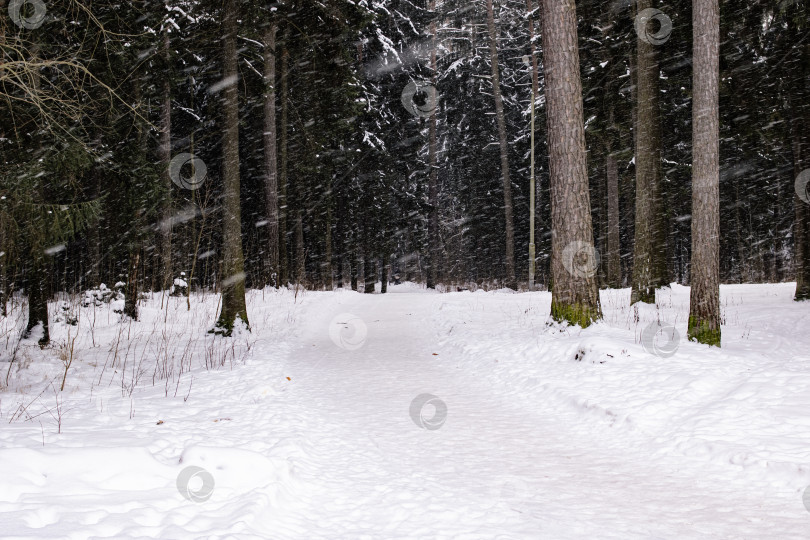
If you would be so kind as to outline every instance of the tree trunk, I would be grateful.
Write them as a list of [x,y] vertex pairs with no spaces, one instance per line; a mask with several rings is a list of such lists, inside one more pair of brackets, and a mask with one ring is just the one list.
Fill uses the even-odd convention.
[[391,256],[387,252],[383,257],[382,261],[382,265],[381,272],[382,270],[381,289],[381,294],[387,293],[387,290],[390,272],[390,262]]
[[282,56],[281,79],[281,118],[280,165],[281,169],[279,207],[279,232],[278,236],[280,280],[282,286],[286,286],[290,278],[290,267],[287,246],[287,214],[288,156],[289,88],[289,59],[288,44],[290,36],[289,28],[285,28]]
[[32,246],[30,252],[30,260],[29,273],[27,277],[28,297],[28,320],[25,334],[26,338],[31,335],[31,331],[39,325],[42,325],[43,334],[38,342],[42,347],[50,342],[49,336],[48,311],[48,272],[47,267],[49,263],[41,248]]
[[543,49],[546,78],[546,94],[552,214],[552,273],[553,285],[551,315],[555,320],[585,327],[602,316],[596,277],[596,265],[590,207],[585,146],[582,94],[579,66],[576,11],[574,0],[543,0]]
[[[7,216],[4,209],[0,209],[0,251],[3,255],[0,255],[0,316],[7,317],[7,307],[9,296],[8,292],[9,288],[8,271],[11,259],[11,241],[6,220]],[[4,65],[5,59],[5,48],[1,46],[5,45],[5,23],[0,25],[0,66]],[[0,144],[0,164],[5,164],[5,156],[4,147]],[[6,7],[6,0],[0,0],[0,13],[5,13]],[[4,128],[0,126],[0,141],[6,138]],[[0,67],[0,80],[4,78],[5,74],[5,70]]]
[[[439,276],[439,260],[440,256],[439,229],[438,175],[437,152],[437,120],[435,110],[429,119],[429,176],[428,193],[430,209],[428,227],[428,242],[429,260],[427,276],[427,288],[435,289]],[[431,42],[431,63],[432,83],[434,87],[437,83],[437,25],[434,19],[430,24]],[[434,13],[436,8],[436,0],[430,0],[429,9]]]
[[[527,0],[527,20],[529,36],[532,85],[533,110],[535,118],[532,128],[532,144],[536,145],[535,138],[535,127],[537,111],[536,101],[539,95],[539,73],[535,42],[535,22],[533,14],[533,7],[532,0]],[[534,216],[535,235],[533,240],[535,245],[534,251],[535,287],[537,279],[537,234],[540,230],[540,221],[537,209],[542,208],[541,199],[542,192],[540,180],[536,174],[535,160],[534,156],[531,165],[532,169],[530,173],[535,179],[534,199],[530,214]],[[542,269],[540,273],[545,273]]]
[[324,233],[325,250],[324,257],[325,259],[322,264],[322,279],[324,286],[327,291],[332,291],[334,288],[334,275],[332,262],[333,256],[332,224],[333,220],[333,197],[331,181],[331,176],[327,179],[326,196],[326,221]]
[[[29,263],[26,282],[28,297],[28,319],[24,337],[30,337],[32,329],[42,324],[43,333],[39,340],[41,347],[50,343],[49,332],[48,294],[49,286],[49,266],[51,262],[46,255],[40,238],[28,234],[27,244]],[[33,75],[32,86],[35,92],[39,92],[41,85],[41,73],[37,70]],[[45,186],[40,180],[34,189],[38,192],[40,201],[45,201]],[[34,61],[38,60],[38,54],[40,50],[38,42],[32,45],[32,55]]]
[[267,257],[268,284],[274,287],[279,287],[279,211],[277,165],[276,101],[275,82],[276,62],[275,55],[277,26],[273,24],[265,29],[263,37],[264,81],[265,86],[264,99],[264,131],[263,135],[265,175],[265,191],[267,218],[267,234],[268,238]]
[[607,285],[613,288],[621,288],[620,230],[618,165],[615,154],[608,152],[606,163],[608,216],[607,235],[607,259],[606,263],[607,275]]
[[718,0],[693,0],[693,108],[692,247],[690,311],[688,326],[689,339],[719,347],[721,343],[720,307],[719,302],[719,7]]
[[241,234],[239,136],[238,61],[236,44],[237,34],[238,0],[225,0],[223,18],[223,78],[227,84],[223,91],[224,126],[223,141],[223,175],[224,183],[223,206],[223,248],[222,281],[222,306],[216,331],[230,336],[237,316],[248,327],[248,322],[245,297],[245,278]]
[[364,261],[364,293],[368,294],[372,294],[375,292],[376,276],[377,278],[376,260],[374,256],[366,254]]
[[358,282],[359,262],[359,258],[356,249],[353,249],[351,254],[350,265],[350,282],[352,290],[358,291]]
[[303,284],[306,277],[306,255],[304,243],[302,214],[301,210],[297,210],[295,217],[295,261],[296,265],[295,278],[297,284]]
[[[162,290],[167,290],[171,285],[173,280],[172,261],[172,182],[169,171],[169,166],[171,159],[171,85],[169,76],[164,76],[162,83],[159,158],[163,180],[164,198],[161,210],[160,225],[160,255]],[[164,21],[162,48],[162,57],[168,74],[171,59],[171,44],[168,24]]]
[[494,17],[493,0],[487,0],[487,22],[490,45],[490,54],[493,91],[500,144],[501,166],[504,196],[505,236],[505,286],[513,289],[517,288],[515,273],[513,209],[508,153],[508,142],[502,95],[501,94],[497,44],[497,35]]
[[[791,144],[794,168],[794,176],[798,178],[803,171],[810,169],[810,105],[808,101],[810,97],[810,83],[807,79],[807,74],[810,69],[810,46],[806,45],[801,48],[802,54],[801,62],[803,75],[795,81],[790,103],[792,120],[791,125]],[[795,218],[794,227],[794,244],[796,279],[795,301],[810,300],[810,204],[800,198],[797,191],[794,195]],[[800,187],[810,194],[810,183]]]
[[[659,68],[657,46],[640,37],[636,40],[637,46],[637,85],[635,153],[636,186],[635,234],[632,281],[631,302],[655,303],[655,289],[665,283],[665,277],[661,275],[663,262],[665,266],[665,245],[661,245],[661,229],[664,213],[661,203],[662,168],[661,163],[661,124],[660,113]],[[638,13],[652,6],[652,0],[638,0],[637,5]],[[656,23],[649,22],[650,27]]]
[[137,305],[139,292],[138,283],[139,278],[138,273],[140,258],[140,251],[136,249],[131,249],[128,258],[128,266],[126,290],[125,297],[124,314],[134,321],[138,321],[138,309]]

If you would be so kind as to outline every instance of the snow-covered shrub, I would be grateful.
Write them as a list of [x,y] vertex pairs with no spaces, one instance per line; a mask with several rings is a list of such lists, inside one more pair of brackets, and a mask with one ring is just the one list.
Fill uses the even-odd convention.
[[188,293],[188,284],[186,280],[186,276],[185,272],[181,272],[179,277],[174,279],[170,292],[171,296],[186,296]]
[[59,301],[57,304],[57,308],[54,317],[54,322],[63,323],[67,325],[74,326],[78,326],[78,316],[76,312],[71,309],[71,305],[65,301]]
[[124,296],[123,292],[110,290],[103,282],[97,289],[92,289],[85,291],[82,301],[82,307],[88,307],[94,305],[98,307],[116,300],[123,300]]

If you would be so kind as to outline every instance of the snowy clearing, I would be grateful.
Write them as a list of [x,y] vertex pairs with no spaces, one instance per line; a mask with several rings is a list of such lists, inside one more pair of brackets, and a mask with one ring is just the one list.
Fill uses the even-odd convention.
[[[810,518],[801,498],[810,481],[810,338],[807,332],[810,304],[792,302],[793,284],[723,286],[723,349],[644,337],[645,328],[658,321],[685,336],[689,300],[687,287],[659,291],[657,306],[629,307],[629,290],[601,291],[605,320],[585,330],[547,326],[550,293],[465,292],[440,294],[405,283],[380,296],[350,292],[250,291],[247,302],[253,329],[225,339],[208,335],[217,311],[217,296],[192,296],[190,312],[184,298],[154,296],[141,308],[143,322],[120,322],[117,304],[54,306],[53,313],[74,313],[79,325],[51,324],[53,346],[42,351],[31,340],[17,350],[14,364],[0,363],[4,386],[0,399],[0,534],[5,538],[466,538],[808,538]],[[19,305],[2,327],[7,360],[19,329]],[[63,393],[58,391],[73,337],[73,357]]]

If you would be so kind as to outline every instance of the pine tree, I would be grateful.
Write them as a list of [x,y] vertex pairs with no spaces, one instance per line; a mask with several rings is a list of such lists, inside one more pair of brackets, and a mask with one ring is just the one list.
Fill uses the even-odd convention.
[[688,333],[690,340],[719,347],[721,343],[721,330],[719,292],[719,245],[720,241],[719,204],[719,7],[718,0],[693,0],[693,68],[694,72],[693,95],[693,167],[692,188],[693,196],[690,312],[688,324]]
[[552,214],[552,267],[553,281],[551,315],[555,320],[585,327],[602,317],[597,284],[588,186],[581,84],[580,79],[575,4],[573,0],[543,0],[543,55],[545,71]]
[[222,20],[223,30],[222,44],[223,48],[222,72],[224,121],[223,130],[223,168],[224,192],[222,209],[223,217],[222,305],[215,332],[230,336],[237,318],[241,320],[247,327],[249,323],[246,309],[244,259],[242,248],[240,186],[238,77],[238,59],[236,46],[239,9],[239,0],[226,0],[223,6]]

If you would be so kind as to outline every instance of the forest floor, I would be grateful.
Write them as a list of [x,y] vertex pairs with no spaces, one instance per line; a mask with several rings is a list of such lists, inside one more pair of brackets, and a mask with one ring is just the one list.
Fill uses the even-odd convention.
[[[252,330],[226,339],[205,334],[217,315],[217,296],[192,295],[190,311],[184,298],[151,297],[142,308],[142,322],[120,322],[120,301],[82,307],[78,298],[53,305],[52,346],[42,351],[31,341],[14,348],[23,316],[20,305],[3,321],[0,380],[0,538],[220,538],[327,539],[810,538],[810,513],[802,502],[810,481],[810,303],[793,304],[791,284],[722,286],[723,348],[711,348],[685,340],[689,289],[678,286],[659,292],[657,304],[629,308],[629,290],[602,291],[605,320],[585,330],[547,325],[550,293],[468,292],[439,294],[405,283],[380,296],[350,292],[251,291],[247,304]],[[655,322],[674,325],[673,341],[647,329]],[[70,358],[64,393],[58,391]]]

